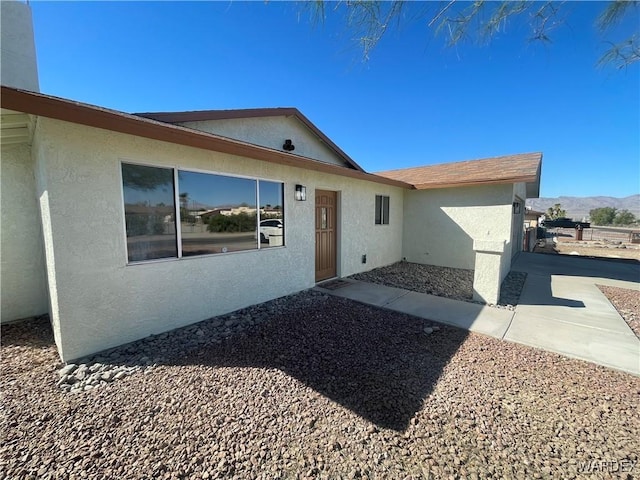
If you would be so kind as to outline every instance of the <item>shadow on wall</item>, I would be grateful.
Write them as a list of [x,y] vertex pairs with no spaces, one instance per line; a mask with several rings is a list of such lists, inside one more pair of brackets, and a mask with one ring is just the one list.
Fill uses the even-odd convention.
[[502,186],[478,186],[465,188],[448,188],[432,190],[410,191],[405,196],[405,224],[403,237],[404,255],[408,260],[413,262],[467,269],[475,269],[475,253],[473,249],[473,240],[505,240],[510,252],[511,224],[511,206],[512,190]]
[[[124,366],[146,365],[150,362],[167,365],[195,365],[212,367],[210,379],[202,378],[202,382],[214,382],[216,367],[278,369],[349,410],[382,428],[404,431],[435,387],[445,367],[467,337],[467,331],[445,326],[429,335],[424,333],[425,321],[412,316],[396,313],[327,295],[304,292],[296,297],[294,308],[281,308],[271,301],[261,307],[263,321],[243,332],[222,340],[219,332],[229,329],[224,325],[232,318],[247,318],[248,309],[126,345],[80,360],[76,363],[99,363]],[[11,331],[3,331],[3,341],[12,341],[5,336]],[[25,339],[17,338],[21,344]]]

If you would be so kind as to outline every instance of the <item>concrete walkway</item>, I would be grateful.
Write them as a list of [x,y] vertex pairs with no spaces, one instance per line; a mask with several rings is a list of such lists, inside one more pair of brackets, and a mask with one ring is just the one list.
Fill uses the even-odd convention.
[[640,266],[635,265],[559,256],[522,253],[513,266],[513,270],[527,272],[527,280],[515,312],[401,289],[348,279],[340,279],[336,289],[331,289],[318,285],[316,289],[333,295],[443,323],[472,331],[558,353],[635,374],[640,376],[640,341],[595,284],[635,289],[640,292]]
[[515,271],[527,272],[527,279],[511,325],[504,339],[563,354],[634,374],[640,376],[640,341],[596,285],[606,285],[636,290],[640,296],[640,264],[605,261],[564,256],[522,253],[511,268]]

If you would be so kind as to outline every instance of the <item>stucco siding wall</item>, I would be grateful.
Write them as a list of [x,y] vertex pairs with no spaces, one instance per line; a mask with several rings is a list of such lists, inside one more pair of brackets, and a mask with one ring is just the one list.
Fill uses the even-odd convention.
[[345,162],[317,136],[303,124],[294,117],[275,116],[269,117],[200,121],[180,123],[183,126],[244,141],[281,151],[285,140],[290,138],[295,148],[294,153],[298,155],[337,165],[344,166]]
[[0,4],[0,33],[1,37],[0,46],[0,62],[2,66],[0,73],[2,85],[34,91],[39,91],[39,85],[31,8],[28,4],[21,1],[11,1],[3,0]]
[[516,197],[518,197],[523,200],[527,200],[526,189],[526,184],[522,182],[514,184],[513,183],[514,195],[514,202]]
[[493,185],[472,187],[425,190],[405,190],[404,204],[403,256],[411,262],[467,269],[474,269],[475,261],[474,240],[510,241],[513,189],[512,185]]
[[[394,214],[401,216],[403,190],[361,181],[176,145],[40,118],[36,134],[40,139],[39,154],[41,183],[46,204],[42,203],[48,265],[54,271],[48,276],[55,296],[54,326],[62,359],[69,360],[106,348],[185,325],[314,286],[315,271],[314,190],[318,188],[338,190],[341,207],[339,234],[342,241],[339,256],[339,274],[344,275],[391,263],[400,259],[402,231],[378,230],[373,224],[374,194],[382,192],[391,194]],[[127,265],[127,257],[120,166],[120,161],[126,161],[263,178],[285,182],[285,247]],[[297,182],[307,186],[307,202],[294,202],[294,187]],[[368,253],[368,264],[360,265],[360,253]]]
[[[402,256],[403,194],[403,190],[393,187],[362,182],[353,183],[341,181],[339,202],[342,206],[341,211],[339,239],[340,259],[338,274],[343,277],[393,263],[401,260]],[[375,195],[382,195],[389,196],[389,225],[375,225]],[[362,264],[362,255],[366,255],[366,264]]]
[[0,276],[1,293],[0,322],[6,322],[43,314],[48,312],[48,306],[42,236],[36,193],[34,169],[30,145],[2,146],[1,154],[2,158],[0,175],[1,181],[1,202],[0,255],[1,259]]

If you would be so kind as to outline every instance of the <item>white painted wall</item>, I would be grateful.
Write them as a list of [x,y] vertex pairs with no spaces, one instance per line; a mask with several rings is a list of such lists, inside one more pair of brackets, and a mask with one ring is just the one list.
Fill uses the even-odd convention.
[[1,66],[0,75],[2,85],[34,91],[39,91],[39,86],[34,36],[31,9],[29,5],[21,1],[3,0],[0,3],[0,62]]
[[187,122],[179,124],[186,127],[245,141],[249,143],[283,151],[282,147],[286,139],[291,139],[295,149],[292,153],[302,156],[345,167],[345,162],[315,134],[309,128],[294,117],[274,116],[272,117],[264,117]]
[[[338,190],[341,205],[339,275],[347,275],[395,262],[401,259],[403,189],[160,142],[44,118],[37,123],[35,154],[51,295],[52,321],[61,358],[66,361],[113,346],[185,325],[313,286],[315,270],[314,193],[316,188]],[[258,177],[285,182],[285,247],[131,265],[127,266],[120,171],[121,160]],[[390,194],[392,228],[374,225],[374,194]],[[307,186],[307,202],[293,201],[295,183]],[[369,257],[366,266],[359,263],[363,252]]]
[[513,184],[513,196],[512,203],[517,201],[521,203],[521,209],[519,214],[512,214],[512,220],[511,243],[510,256],[503,262],[501,278],[505,278],[510,269],[512,261],[522,250],[523,239],[524,235],[525,208],[526,200],[526,184],[524,182]]
[[467,269],[474,269],[475,263],[474,241],[504,241],[510,244],[505,247],[505,254],[510,256],[513,186],[509,185],[496,185],[426,190],[405,190],[404,202],[403,256],[411,262]]
[[42,236],[36,193],[35,180],[30,146],[26,144],[2,146],[1,154],[2,158],[0,173],[1,186],[0,253],[1,262],[0,271],[0,290],[1,294],[0,321],[6,322],[43,314],[48,312],[48,305]]

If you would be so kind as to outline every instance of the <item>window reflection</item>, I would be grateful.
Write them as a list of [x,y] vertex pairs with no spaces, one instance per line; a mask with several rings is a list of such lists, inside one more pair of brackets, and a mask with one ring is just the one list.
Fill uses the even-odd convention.
[[[189,171],[177,171],[177,185],[174,181],[175,169],[127,164],[122,163],[122,171],[128,258],[130,263],[155,259],[212,254],[272,247],[284,245],[284,183],[264,181]],[[179,213],[181,249],[178,250],[176,218]]]
[[122,164],[123,190],[124,197],[128,260],[132,262],[164,258],[177,257],[175,218],[173,169],[169,169],[127,164]]
[[182,248],[183,256],[189,256],[257,249],[257,223],[256,180],[247,179],[195,172],[179,171],[179,193]]
[[284,245],[284,191],[282,183],[259,180],[260,218],[260,226],[259,233],[261,248],[265,248]]

